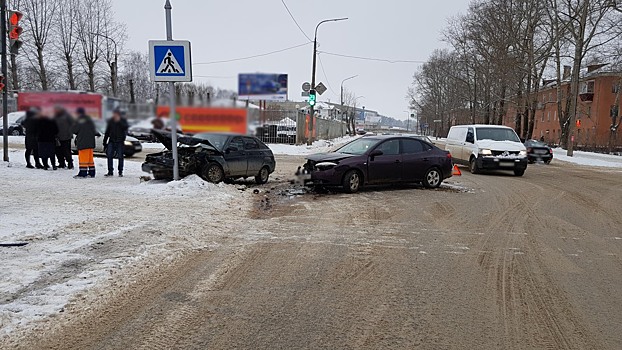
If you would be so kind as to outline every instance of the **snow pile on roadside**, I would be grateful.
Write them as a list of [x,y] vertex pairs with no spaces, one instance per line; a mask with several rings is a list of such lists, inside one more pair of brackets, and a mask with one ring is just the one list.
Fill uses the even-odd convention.
[[111,275],[124,274],[129,266],[143,266],[146,261],[159,261],[191,248],[212,247],[213,239],[229,230],[230,223],[239,220],[240,212],[248,207],[246,194],[236,190],[234,186],[209,184],[196,175],[174,182],[152,181],[141,183],[139,178],[144,175],[139,162],[126,161],[124,177],[104,178],[106,159],[95,158],[98,175],[93,179],[72,179],[76,171],[63,170],[53,171],[34,170],[25,168],[22,151],[11,150],[9,163],[0,163],[0,194],[0,243],[27,242],[24,247],[0,247],[0,337],[24,329],[49,316],[62,312],[66,306],[95,287],[108,283]]
[[557,148],[553,150],[554,154],[554,159],[579,165],[583,165],[597,167],[601,167],[622,168],[622,156],[594,153],[590,152],[576,151],[573,152],[573,157],[568,157],[566,154],[567,151],[561,148]]
[[311,154],[328,152],[337,147],[339,147],[360,137],[361,136],[347,136],[331,140],[320,140],[316,141],[311,145],[299,145],[277,144],[268,144],[269,147],[275,155],[307,155]]

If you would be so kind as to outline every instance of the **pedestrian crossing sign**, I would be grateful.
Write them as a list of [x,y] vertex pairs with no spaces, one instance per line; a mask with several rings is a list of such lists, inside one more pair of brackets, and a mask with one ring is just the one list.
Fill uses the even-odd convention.
[[156,82],[192,82],[191,54],[189,41],[149,41],[150,53],[150,68],[152,80]]

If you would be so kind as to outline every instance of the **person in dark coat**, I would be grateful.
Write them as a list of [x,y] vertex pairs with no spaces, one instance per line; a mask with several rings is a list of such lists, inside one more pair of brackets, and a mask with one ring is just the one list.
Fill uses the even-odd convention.
[[[37,108],[31,108],[26,112],[26,116],[21,124],[25,129],[25,146],[26,150],[25,153],[25,157],[27,165],[27,168],[33,169],[34,168],[40,169],[44,168],[40,161],[38,149],[37,132],[38,117],[39,118],[40,110]],[[33,156],[35,161],[35,166],[33,166],[30,160],[30,156]]]
[[39,156],[42,161],[43,169],[48,170],[50,166],[50,161],[53,170],[58,170],[55,161],[55,151],[58,132],[58,128],[56,123],[50,116],[41,116],[38,121],[37,126],[37,136]]
[[116,156],[118,160],[118,167],[119,177],[123,177],[124,155],[125,141],[129,126],[127,120],[122,116],[121,111],[117,109],[113,112],[113,117],[108,121],[103,141],[104,149],[105,149],[108,161],[108,172],[104,177],[109,177],[114,176],[114,166],[113,161]]
[[71,170],[74,168],[71,150],[71,143],[73,135],[72,130],[74,122],[73,118],[63,107],[57,106],[54,110],[54,119],[58,127],[58,141],[56,149],[56,156],[58,160],[59,168],[67,168]]
[[76,136],[76,144],[79,154],[79,173],[73,178],[94,178],[96,174],[93,152],[95,147],[95,138],[100,135],[97,131],[95,124],[90,116],[86,115],[84,108],[78,108],[77,111],[78,116],[76,122],[72,127],[72,131]]

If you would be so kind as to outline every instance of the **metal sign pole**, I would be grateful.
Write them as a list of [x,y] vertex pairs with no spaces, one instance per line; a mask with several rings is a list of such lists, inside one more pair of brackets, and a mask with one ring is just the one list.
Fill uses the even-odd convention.
[[[174,181],[179,181],[179,171],[178,164],[179,166],[177,143],[177,130],[176,107],[176,101],[175,82],[169,82],[170,115],[171,134],[173,158],[174,162],[173,171],[173,177]],[[173,41],[172,28],[172,8],[170,0],[166,0],[165,8],[166,12],[166,19],[167,41]]]
[[[2,74],[6,80],[8,74],[7,59],[7,25],[6,21],[7,15],[7,0],[0,0],[0,25],[2,33],[0,44],[2,46],[1,53]],[[3,154],[5,163],[9,161],[8,142],[8,86],[5,87],[2,92],[2,104],[3,126]],[[8,82],[4,83],[8,85]]]

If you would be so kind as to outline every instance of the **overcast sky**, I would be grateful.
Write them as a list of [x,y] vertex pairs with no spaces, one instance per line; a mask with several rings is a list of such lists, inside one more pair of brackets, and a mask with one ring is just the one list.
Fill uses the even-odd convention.
[[[303,44],[308,41],[290,17],[280,0],[171,0],[173,7],[173,26],[174,38],[192,41],[195,81],[205,81],[216,87],[237,90],[237,73],[289,73],[289,100],[300,100],[301,84],[311,79],[312,44],[288,51],[259,58],[227,63],[200,65],[196,63],[219,61],[261,54]],[[395,60],[407,60],[424,61],[434,49],[446,46],[441,40],[441,32],[450,17],[466,11],[469,0],[389,0],[379,1],[359,0],[284,0],[306,34],[312,38],[315,25],[324,18],[349,17],[348,21],[322,24],[318,33],[319,50],[338,54]],[[343,79],[355,75],[360,75],[344,85],[358,96],[366,96],[359,100],[361,105],[385,115],[406,119],[408,105],[405,96],[418,64],[393,64],[353,59],[320,54],[324,69],[318,64],[317,79],[331,88],[319,100],[338,102],[340,86]],[[127,23],[129,38],[126,49],[147,51],[147,42],[151,39],[165,39],[164,0],[113,0],[118,20]]]

